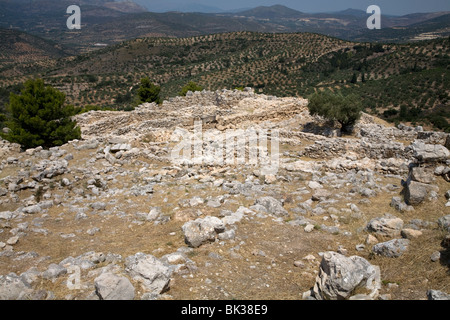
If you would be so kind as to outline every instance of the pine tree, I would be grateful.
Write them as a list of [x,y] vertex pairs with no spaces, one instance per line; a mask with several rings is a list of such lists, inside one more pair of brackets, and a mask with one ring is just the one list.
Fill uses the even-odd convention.
[[159,95],[160,95],[161,88],[158,86],[151,83],[148,77],[141,79],[141,85],[137,92],[138,98],[138,103],[146,103],[146,102],[150,103],[154,102],[158,104],[162,103]]
[[75,113],[75,108],[70,105],[64,105],[66,95],[50,86],[45,86],[42,79],[30,79],[24,83],[24,87],[20,94],[11,93],[8,106],[9,115],[6,124],[10,131],[6,134],[2,134],[2,137],[12,142],[18,143],[25,148],[33,148],[39,146],[46,148],[61,145],[71,140],[81,138],[81,130],[71,118]]

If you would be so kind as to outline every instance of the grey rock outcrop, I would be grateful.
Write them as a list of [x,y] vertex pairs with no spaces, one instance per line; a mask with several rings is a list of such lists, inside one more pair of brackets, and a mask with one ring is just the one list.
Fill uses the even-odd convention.
[[427,291],[427,296],[428,300],[450,300],[450,294],[437,290],[432,290],[432,289]]
[[160,260],[153,256],[139,252],[132,256],[127,257],[125,261],[125,271],[135,280],[141,283],[142,286],[145,291],[151,293],[160,294],[166,291],[169,287],[172,272],[171,268]]
[[347,257],[341,254],[334,252],[325,252],[320,265],[320,270],[314,286],[312,290],[312,295],[315,299],[322,300],[342,300],[351,298],[356,289],[362,288],[366,291],[369,298],[375,299],[378,295],[378,291],[381,287],[380,278],[380,270],[378,266],[374,266],[365,259],[358,256]]
[[411,206],[406,204],[404,200],[400,197],[393,197],[391,200],[390,206],[397,210],[397,211],[402,212],[409,211],[413,211],[414,209],[415,208]]
[[394,239],[392,240],[376,244],[372,249],[373,252],[379,255],[392,258],[399,257],[407,250],[410,243],[410,240],[406,239]]
[[414,206],[420,204],[424,201],[428,199],[432,191],[437,192],[440,190],[437,186],[423,183],[415,181],[411,181],[406,183],[404,190],[404,197],[406,204]]
[[386,214],[385,216],[377,218],[372,219],[366,226],[367,231],[372,232],[378,235],[383,236],[395,237],[400,235],[402,229],[404,224],[403,220],[392,215]]
[[415,181],[427,184],[433,183],[435,179],[433,175],[433,173],[422,167],[413,167],[410,172],[411,177],[413,181]]
[[94,280],[95,285],[96,293],[101,300],[133,300],[135,296],[135,288],[131,283],[128,278],[114,274],[114,273],[107,272],[103,273]]
[[438,144],[427,144],[423,142],[417,140],[409,146],[413,151],[413,155],[418,161],[422,163],[433,162],[442,162],[448,160],[450,157],[450,152],[445,146]]
[[25,282],[24,282],[22,278],[13,273],[6,275],[0,275],[0,300],[18,300],[23,299],[26,295],[32,291],[30,286]]
[[190,246],[195,248],[200,246],[205,243],[215,241],[217,235],[225,231],[225,226],[221,219],[216,217],[208,216],[204,218],[199,218],[193,221],[189,221],[182,226],[186,244]]
[[448,232],[450,232],[450,215],[446,215],[438,219],[438,226],[447,231]]
[[65,160],[56,160],[54,161],[44,160],[34,167],[35,170],[39,172],[32,176],[32,178],[38,182],[41,182],[44,178],[48,178],[50,179],[56,176],[61,175],[67,172],[68,170],[68,162]]
[[284,209],[282,203],[273,197],[267,196],[268,197],[263,197],[258,199],[255,201],[255,205],[260,205],[265,208],[266,212],[273,215],[278,216],[287,216],[288,214],[287,210]]

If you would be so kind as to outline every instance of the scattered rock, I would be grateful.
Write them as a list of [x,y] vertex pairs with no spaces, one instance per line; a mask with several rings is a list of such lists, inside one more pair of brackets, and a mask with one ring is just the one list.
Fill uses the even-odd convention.
[[411,177],[413,181],[415,181],[427,184],[433,183],[435,180],[434,176],[433,178],[433,173],[422,167],[413,167],[410,172]]
[[312,290],[312,295],[315,299],[322,300],[342,300],[351,298],[352,294],[356,289],[365,290],[371,299],[377,298],[379,289],[381,288],[379,267],[371,265],[368,261],[361,257],[357,256],[347,257],[335,252],[325,252],[323,257],[315,284]]
[[172,272],[168,265],[165,264],[158,259],[151,255],[142,253],[136,253],[135,255],[127,257],[125,261],[125,271],[136,281],[140,282],[144,290],[151,293],[160,294],[164,292],[168,289]]
[[379,255],[392,258],[399,257],[407,250],[410,243],[410,240],[406,239],[394,239],[392,240],[376,244],[372,249],[373,252]]
[[388,214],[385,215],[385,216],[377,218],[371,220],[366,227],[367,230],[381,236],[395,237],[400,235],[404,223],[402,219],[396,217]]
[[370,234],[368,235],[367,236],[365,240],[365,244],[368,245],[373,245],[378,243],[378,239],[372,235]]
[[267,174],[269,175],[265,175],[265,182],[266,184],[270,184],[275,183],[277,179],[275,175],[271,174]]
[[414,207],[407,205],[401,197],[393,197],[391,201],[390,206],[394,208],[398,211],[400,212],[404,212],[413,211],[414,209]]
[[220,219],[216,217],[209,216],[204,218],[199,218],[194,221],[190,221],[184,224],[182,228],[184,235],[186,244],[190,246],[195,248],[200,246],[205,243],[215,241],[217,235],[225,231],[225,227],[224,223]]
[[0,275],[0,300],[19,300],[23,299],[26,295],[32,291],[31,287],[26,283],[22,279],[22,278],[13,273],[6,275]]
[[40,206],[38,205],[31,205],[33,206],[24,207],[22,211],[27,214],[36,214],[41,212],[42,210]]
[[255,201],[255,205],[260,205],[262,206],[266,209],[267,213],[277,216],[286,216],[289,214],[283,207],[282,203],[273,197],[267,196],[268,197],[263,197],[258,199]]
[[406,228],[401,230],[401,236],[406,239],[412,239],[420,237],[422,234],[422,232],[418,230],[412,229],[408,229]]
[[314,181],[310,181],[308,184],[308,187],[312,189],[323,189],[322,183],[321,185],[319,182]]
[[435,251],[435,253],[434,251],[430,257],[431,261],[434,262],[439,261],[441,257],[441,253],[439,251]]
[[42,273],[42,277],[45,279],[52,280],[54,280],[60,276],[65,274],[67,273],[67,269],[57,264],[50,264],[47,269],[47,270]]
[[438,290],[428,290],[427,292],[427,296],[428,300],[450,300],[450,294],[448,294]]
[[422,142],[416,141],[410,145],[414,153],[414,157],[420,162],[442,162],[450,158],[450,152],[445,146],[437,144],[426,144]]
[[19,242],[19,238],[18,236],[14,236],[14,237],[9,238],[6,243],[9,245],[13,245],[17,244],[18,240]]
[[135,289],[131,283],[128,278],[114,274],[115,273],[106,272],[97,277],[94,281],[96,293],[101,300],[133,300],[135,296]]
[[13,218],[13,213],[9,211],[2,211],[4,212],[0,212],[0,220],[9,220]]
[[325,189],[316,189],[313,194],[311,199],[314,201],[320,201],[325,200],[331,197],[331,192]]
[[54,161],[44,160],[39,163],[39,164],[35,166],[35,170],[39,172],[31,177],[38,182],[40,182],[45,178],[51,179],[52,178],[56,176],[61,175],[67,172],[68,170],[68,162],[65,160],[56,160]]
[[438,226],[443,229],[447,231],[448,232],[450,232],[450,215],[447,215],[438,219]]
[[95,210],[106,210],[106,203],[102,202],[95,202],[90,205],[91,208]]
[[408,205],[412,205],[412,206],[421,204],[422,202],[426,200],[432,191],[438,192],[438,187],[433,185],[426,184],[414,181],[410,181],[410,182],[406,184],[404,191],[405,201]]

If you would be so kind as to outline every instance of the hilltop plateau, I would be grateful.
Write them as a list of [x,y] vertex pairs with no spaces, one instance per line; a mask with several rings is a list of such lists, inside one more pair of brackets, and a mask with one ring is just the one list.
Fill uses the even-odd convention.
[[[93,111],[76,116],[83,138],[48,150],[40,148],[20,150],[20,146],[1,140],[0,190],[0,299],[6,299],[286,299],[435,299],[449,297],[449,227],[450,135],[441,132],[425,131],[422,127],[393,126],[365,113],[351,135],[343,135],[330,123],[309,114],[306,99],[258,94],[251,88],[240,90],[189,92],[186,97],[171,98],[160,105],[146,103],[131,111]],[[276,152],[275,142],[279,142],[277,171],[268,174],[260,164],[232,162],[219,165],[206,153],[173,161],[173,152],[182,140],[196,139],[201,150],[214,149],[227,132],[241,137],[253,130],[269,133],[270,152]],[[342,271],[349,281],[343,286],[335,268]],[[244,155],[252,151],[252,143],[244,142]],[[195,120],[201,121],[203,129],[196,132]]]

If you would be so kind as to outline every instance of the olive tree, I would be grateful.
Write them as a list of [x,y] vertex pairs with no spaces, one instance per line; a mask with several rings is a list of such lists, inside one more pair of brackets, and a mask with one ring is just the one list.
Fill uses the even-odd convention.
[[354,124],[358,121],[361,116],[362,108],[363,110],[361,99],[356,94],[352,94],[345,96],[339,93],[336,94],[329,91],[324,91],[322,92],[317,92],[313,94],[308,98],[309,100],[308,108],[311,115],[319,115],[329,120],[333,120],[339,122],[344,132],[351,132]]

